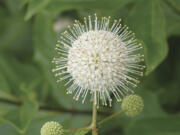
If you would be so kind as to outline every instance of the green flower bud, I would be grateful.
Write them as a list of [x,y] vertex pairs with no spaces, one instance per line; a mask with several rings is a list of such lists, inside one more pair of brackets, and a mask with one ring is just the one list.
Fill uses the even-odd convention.
[[137,95],[129,95],[125,97],[122,102],[122,108],[125,112],[126,115],[130,117],[133,117],[141,113],[144,107],[143,99],[139,96]]
[[41,131],[41,135],[63,135],[64,130],[63,129],[62,124],[61,126],[58,122],[50,121],[52,122],[47,122],[42,126]]

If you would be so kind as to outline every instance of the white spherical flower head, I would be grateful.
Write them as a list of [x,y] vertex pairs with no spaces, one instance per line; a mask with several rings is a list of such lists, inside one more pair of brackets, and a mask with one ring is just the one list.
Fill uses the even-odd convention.
[[97,19],[96,14],[93,22],[89,15],[89,19],[84,18],[84,24],[82,24],[78,21],[75,21],[74,27],[70,28],[62,34],[61,39],[57,45],[56,49],[60,55],[59,58],[54,58],[53,62],[56,64],[56,68],[52,71],[57,72],[54,76],[59,76],[60,79],[57,81],[66,80],[66,86],[68,86],[67,93],[75,93],[74,99],[78,100],[81,94],[84,102],[89,91],[92,95],[94,102],[99,105],[100,99],[101,99],[103,105],[107,105],[107,101],[108,99],[110,106],[112,101],[111,94],[112,93],[118,101],[121,101],[122,97],[131,92],[134,92],[130,89],[137,86],[135,85],[139,82],[136,77],[138,75],[143,76],[141,70],[143,70],[144,66],[139,64],[143,59],[143,55],[138,54],[138,50],[142,48],[141,44],[138,44],[134,37],[134,33],[128,30],[127,26],[121,26],[120,21],[115,20],[113,24],[110,27],[110,17],[108,18],[103,17],[101,20]]
[[75,81],[79,86],[92,90],[93,92],[96,91],[101,92],[99,91],[104,91],[108,89],[113,85],[118,85],[118,81],[117,80],[119,77],[119,72],[122,72],[122,68],[119,68],[119,66],[123,67],[124,66],[119,63],[121,55],[121,52],[124,48],[120,45],[124,43],[119,41],[117,37],[110,32],[109,32],[101,30],[99,31],[91,31],[84,33],[72,44],[72,48],[69,51],[68,59],[69,59],[67,67],[68,72],[72,74],[72,76]]

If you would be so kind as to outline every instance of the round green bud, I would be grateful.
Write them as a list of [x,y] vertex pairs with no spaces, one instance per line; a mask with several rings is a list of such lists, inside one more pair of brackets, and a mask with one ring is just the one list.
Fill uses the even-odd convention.
[[142,112],[142,111],[144,107],[143,99],[139,96],[137,95],[129,95],[125,97],[122,102],[122,108],[125,112],[126,115],[130,117],[133,117],[137,115]]
[[41,131],[41,135],[63,135],[64,130],[63,129],[62,124],[61,126],[58,122],[50,121],[51,122],[47,122],[42,126]]

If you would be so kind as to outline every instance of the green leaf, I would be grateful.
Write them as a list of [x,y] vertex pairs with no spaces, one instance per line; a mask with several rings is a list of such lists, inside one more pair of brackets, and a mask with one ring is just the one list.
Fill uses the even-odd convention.
[[79,131],[74,134],[76,135],[85,135],[91,130],[87,129],[83,129],[79,130]]
[[[30,22],[25,22],[23,18],[23,13],[16,13],[16,15],[11,15],[7,14],[4,10],[4,17],[3,15],[1,16],[0,14],[0,20],[2,20],[0,23],[0,29],[1,27],[0,36],[0,41],[1,39],[0,46],[0,51],[1,55],[3,53],[9,55],[9,54],[21,57],[24,59],[32,55],[32,44],[31,27]],[[23,54],[23,58],[22,56]]]
[[131,2],[133,2],[133,0],[114,0],[113,2],[108,0],[103,0],[99,1],[93,0],[67,0],[69,1],[63,0],[55,0],[51,2],[49,6],[53,7],[56,3],[56,8],[58,4],[60,8],[65,7],[69,7],[76,9],[86,9],[86,8],[90,9],[107,10],[108,8],[112,10],[116,10],[119,9],[125,5]]
[[55,56],[55,52],[54,48],[56,43],[56,36],[53,30],[53,19],[54,19],[52,15],[46,11],[45,11],[40,14],[36,16],[34,27],[34,35],[35,53],[35,58],[36,62],[40,65],[44,75],[45,75],[46,80],[50,83],[52,92],[55,98],[59,103],[60,104],[65,106],[63,107],[71,107],[71,103],[70,101],[72,100],[69,95],[67,95],[62,83],[60,83],[60,89],[56,81],[56,79],[51,71],[52,71],[52,64],[51,62],[54,56]]
[[[4,115],[10,110],[18,108],[17,107],[11,104],[0,103],[0,118],[3,114]],[[1,123],[1,117],[0,119],[0,125]],[[0,92],[0,94],[1,94],[1,93]],[[2,121],[2,123],[3,123],[3,122]],[[0,129],[0,131],[1,131],[1,130]]]
[[147,75],[151,72],[166,58],[168,50],[166,39],[165,26],[165,18],[161,8],[161,1],[157,0],[139,0],[136,4],[130,15],[127,18],[127,23],[130,28],[136,34],[137,38],[143,40],[144,42],[144,48],[145,62],[147,66],[146,72],[146,76]]
[[25,16],[25,20],[29,20],[32,16],[38,12],[39,12],[44,8],[47,6],[50,1],[51,0],[30,0],[28,6],[27,12]]
[[[71,114],[61,114],[54,112],[46,111],[40,110],[42,111],[37,112],[35,117],[30,124],[27,131],[24,135],[40,135],[40,130],[43,125],[48,121],[56,121],[62,124],[63,125],[65,124],[61,123],[67,119],[69,119],[70,115]],[[14,128],[8,124],[6,124],[1,121],[0,122],[0,129],[1,133],[3,133],[5,135],[22,135],[16,131],[15,128]]]
[[7,7],[9,11],[13,14],[17,13],[19,11],[19,7],[21,0],[6,0],[5,2]]
[[128,128],[127,135],[159,135],[179,135],[180,133],[180,127],[179,129],[180,121],[180,116],[169,116],[167,117],[163,116],[159,115],[161,116],[146,117],[138,119],[131,124],[132,125]]
[[[25,20],[31,19],[30,18],[34,15],[40,13],[42,10],[47,8],[49,12],[50,11],[58,13],[66,10],[78,9],[77,10],[87,9],[91,9],[93,10],[100,11],[107,12],[112,14],[113,12],[114,11],[119,9],[123,7],[127,4],[131,2],[133,2],[133,0],[115,0],[112,2],[108,0],[103,0],[99,1],[93,0],[67,0],[69,1],[63,0],[52,0],[54,1],[48,0],[44,0],[43,2],[40,0],[31,0],[30,2],[29,0],[28,8],[27,12],[25,16]],[[106,9],[112,9],[110,10],[106,11],[108,10]]]
[[[9,85],[6,79],[2,74],[1,72],[0,75],[0,92],[3,90],[9,91],[10,89]],[[1,95],[1,94],[0,93],[0,95]]]
[[[1,125],[0,123],[0,129],[1,133],[3,133],[5,135],[22,135],[16,131],[13,127],[8,124],[6,124],[2,123]],[[1,122],[1,121],[0,120],[0,122]]]
[[[172,1],[168,1],[167,3],[163,3],[163,8],[166,20],[166,27],[167,37],[169,37],[175,35],[180,35],[180,29],[179,31],[180,27],[179,23],[180,21],[180,9],[179,11],[179,15],[176,10],[173,10],[175,9],[171,6],[171,2],[175,2],[175,0],[170,0]],[[170,2],[170,4],[168,3]],[[178,5],[177,3],[176,5]]]
[[34,117],[34,116],[38,109],[38,107],[37,103],[28,97],[28,96],[24,94],[22,95],[23,97],[23,104],[20,108],[19,110],[19,108],[8,111],[7,113],[0,117],[1,119],[2,120],[8,123],[14,127],[15,127],[15,128],[19,133],[24,134],[27,130],[30,123]]
[[[86,15],[91,15],[97,12],[98,16],[107,16],[111,15],[113,17],[116,12],[119,12],[119,8],[120,9],[133,2],[133,0],[113,0],[113,2],[108,0],[98,0],[100,1],[94,0],[72,0],[68,1],[64,0],[53,0],[55,1],[51,1],[47,7],[47,9],[52,11],[55,12],[59,11],[74,10],[74,9],[78,11],[78,14],[79,12],[84,10],[85,11],[84,13],[86,14],[82,14],[83,16]],[[88,13],[87,11],[88,8]],[[108,10],[109,9],[111,10]]]
[[179,4],[180,6],[180,1],[178,0],[165,0],[165,2],[179,14],[180,14],[180,7]]
[[[98,9],[105,10],[109,8],[113,9],[111,10],[119,9],[125,5],[131,2],[133,2],[133,0],[115,0],[112,2],[108,0],[97,1],[95,0],[88,1],[88,0],[85,2],[82,0],[81,3],[86,7],[88,7],[89,4],[89,8],[94,9]],[[78,2],[77,3],[78,5]]]
[[14,69],[12,65],[13,65],[12,62],[12,60],[11,60],[6,57],[6,60],[5,57],[6,56],[0,55],[0,63],[1,63],[0,67],[0,71],[3,76],[4,79],[6,79],[9,85],[9,87],[18,88],[18,84],[20,83],[20,79],[17,73]]
[[1,25],[5,28],[7,28],[3,30],[5,31],[1,31],[0,34],[1,35],[0,39],[1,41],[0,45],[2,48],[2,46],[6,47],[11,45],[15,41],[23,35],[27,27],[27,26],[26,22],[25,24],[21,17],[21,15],[16,15],[18,16],[15,16],[3,18],[4,19],[1,23]]
[[20,4],[20,9],[21,9],[30,1],[28,0],[22,0]]
[[[2,75],[2,79],[0,83],[1,85],[1,91],[7,91],[14,94],[14,95],[19,96],[20,92],[20,86],[25,83],[26,84],[28,84],[28,86],[35,85],[32,83],[37,83],[40,81],[36,80],[41,78],[41,76],[38,71],[36,66],[29,62],[30,63],[22,63],[14,58],[8,57],[10,56],[0,55],[0,64],[1,62],[0,69],[0,75]],[[31,88],[34,89],[35,89],[35,87]],[[1,76],[0,78],[1,80]]]

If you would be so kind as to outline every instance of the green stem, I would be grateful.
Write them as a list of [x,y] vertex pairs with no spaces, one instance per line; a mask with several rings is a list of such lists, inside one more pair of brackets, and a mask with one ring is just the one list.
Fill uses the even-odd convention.
[[98,121],[98,126],[100,126],[105,122],[119,115],[125,111],[122,110],[120,111],[115,113],[107,117],[99,122]]
[[97,117],[97,108],[95,102],[93,104],[93,108],[92,121],[91,127],[92,129],[92,135],[98,135],[97,130],[97,123],[96,125]]
[[91,129],[91,127],[89,126],[80,128],[69,129],[65,129],[64,132],[68,133],[72,133],[77,132],[83,129]]

